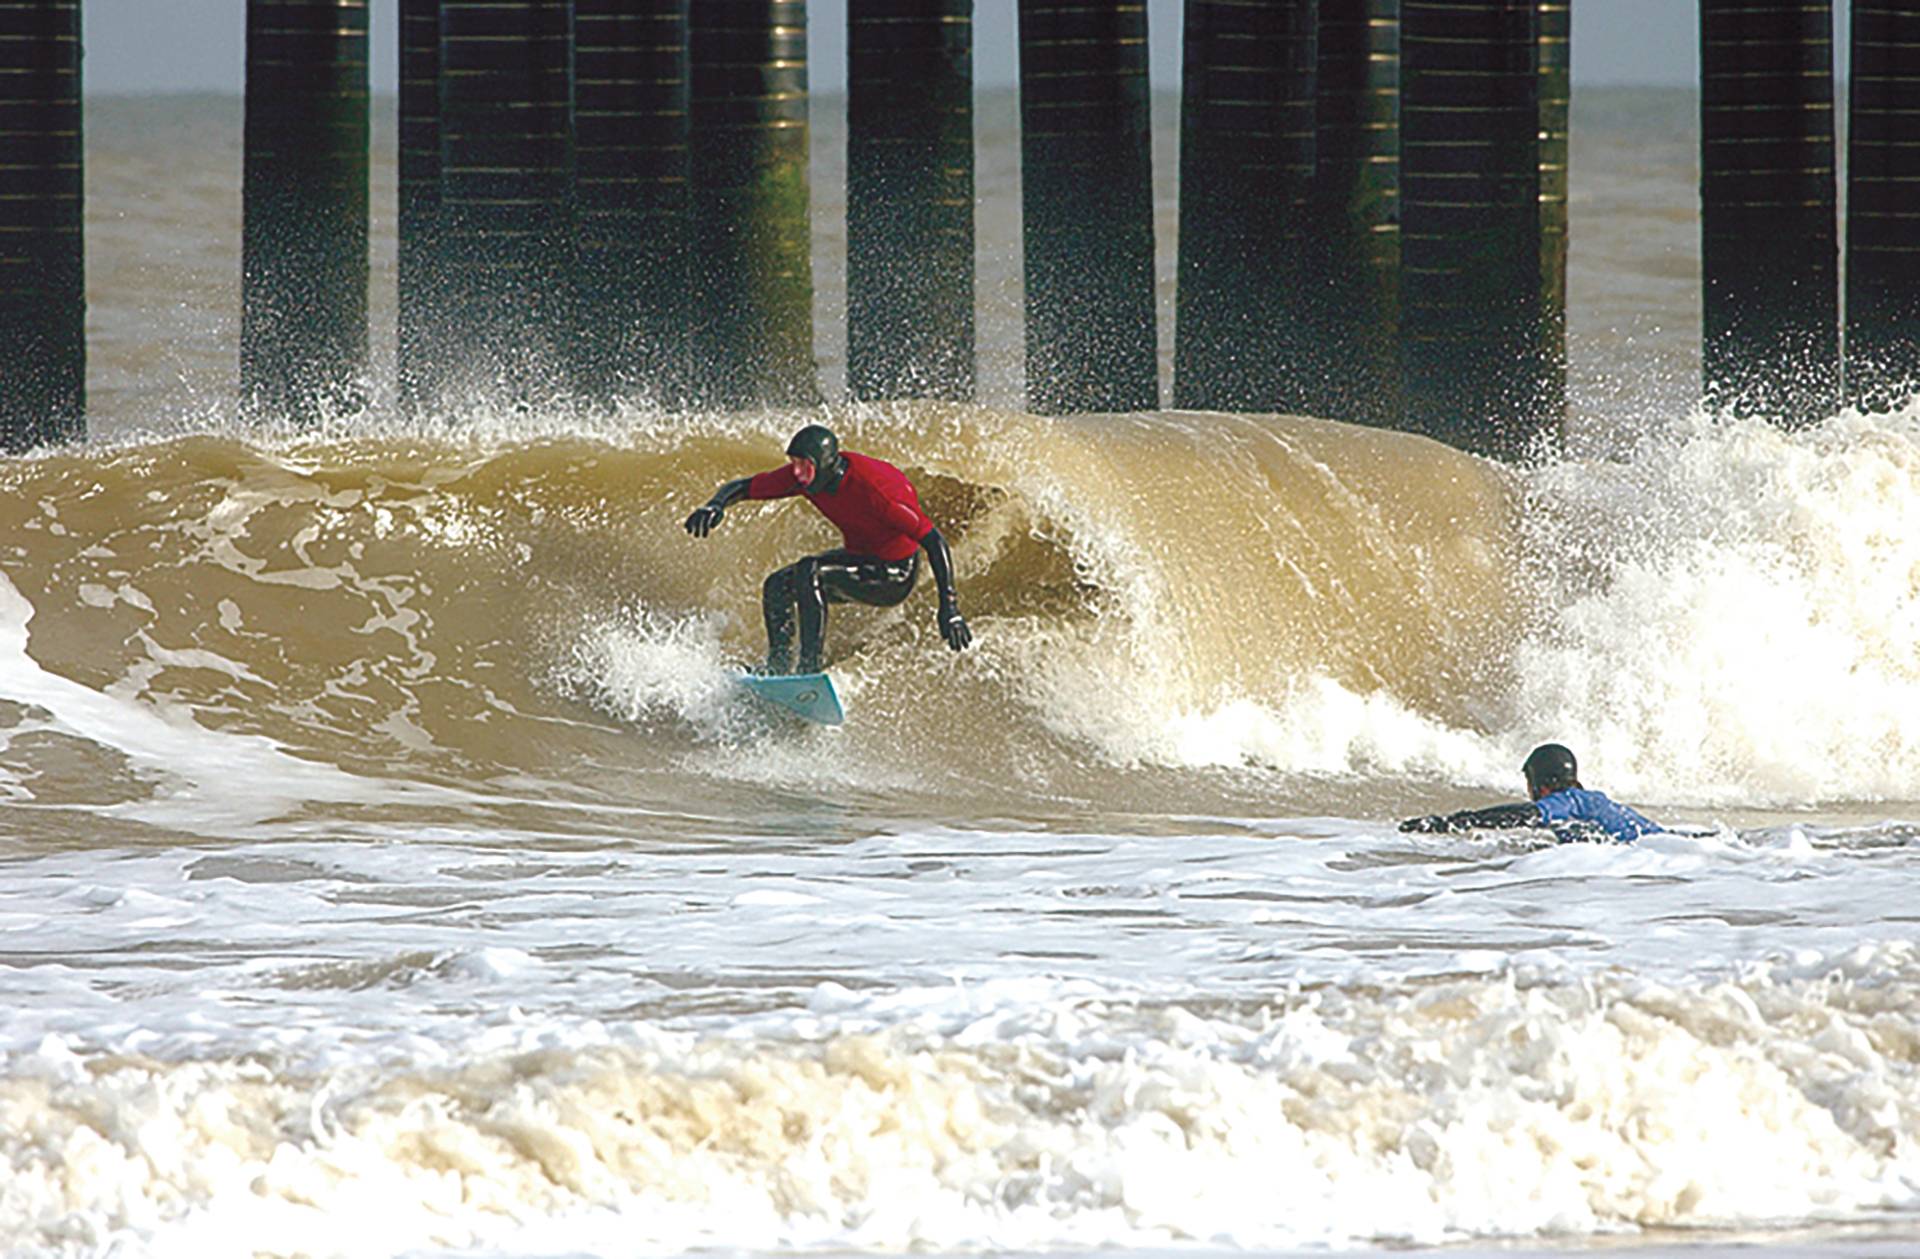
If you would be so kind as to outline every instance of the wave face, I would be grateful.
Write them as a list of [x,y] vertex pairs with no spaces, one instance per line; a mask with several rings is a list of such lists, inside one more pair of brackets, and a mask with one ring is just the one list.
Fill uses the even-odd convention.
[[[277,443],[204,435],[4,464],[5,570],[38,667],[104,695],[358,773],[466,784],[518,773],[567,780],[582,761],[668,766],[691,746],[751,743],[755,716],[727,679],[762,650],[757,588],[766,573],[838,538],[803,504],[743,505],[704,543],[685,536],[679,522],[723,480],[778,463],[786,434],[807,416],[637,426],[612,439],[562,434],[524,441],[408,437]],[[1057,783],[1086,776],[1087,765],[1236,763],[1271,751],[1208,728],[1225,712],[1274,719],[1291,696],[1327,686],[1466,721],[1476,700],[1468,679],[1500,654],[1509,623],[1513,488],[1497,470],[1420,440],[1314,422],[1201,416],[1058,419],[920,406],[888,413],[830,415],[849,447],[879,454],[905,468],[954,545],[965,609],[978,629],[979,650],[955,661],[937,640],[929,590],[895,610],[835,609],[828,658],[859,715],[829,760],[846,777],[881,776],[903,742],[963,780]],[[110,790],[138,794],[140,767],[128,765]],[[84,790],[102,790],[99,763],[87,764]]]
[[955,659],[938,643],[927,589],[896,610],[835,609],[828,656],[856,717],[839,735],[774,739],[728,678],[761,651],[757,587],[766,573],[837,538],[804,504],[742,505],[703,543],[678,524],[720,481],[776,463],[787,432],[813,415],[638,420],[516,439],[436,432],[283,442],[205,434],[5,462],[0,517],[18,670],[60,677],[122,706],[75,739],[75,718],[16,718],[16,786],[42,801],[151,798],[183,770],[116,727],[155,719],[264,742],[311,766],[463,789],[514,777],[618,796],[630,771],[688,769],[765,782],[832,781],[889,793],[912,789],[922,770],[999,808],[1067,796],[1135,806],[1170,789],[1162,770],[1254,769],[1303,799],[1350,812],[1405,779],[1511,790],[1518,756],[1543,737],[1575,744],[1600,785],[1654,802],[1775,805],[1919,797],[1920,445],[1912,415],[1843,418],[1798,435],[1750,424],[1687,424],[1622,463],[1568,462],[1521,474],[1407,436],[1308,420],[1191,414],[1050,419],[970,408],[919,406],[825,414],[850,446],[899,463],[951,540],[978,649]]

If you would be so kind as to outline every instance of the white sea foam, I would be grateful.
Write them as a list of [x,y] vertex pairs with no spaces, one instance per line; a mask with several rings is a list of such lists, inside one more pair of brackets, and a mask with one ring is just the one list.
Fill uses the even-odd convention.
[[1518,655],[1519,717],[1533,729],[1561,731],[1606,763],[1610,784],[1663,799],[1776,802],[1920,797],[1920,409],[1890,415],[1847,414],[1795,433],[1762,422],[1699,419],[1647,444],[1627,465],[1565,464],[1539,474],[1533,490],[1547,506],[1537,544],[1559,572],[1547,580],[1557,615]]
[[223,1228],[256,1249],[351,1255],[478,1243],[551,1254],[557,1245],[641,1248],[1080,1249],[1193,1242],[1253,1248],[1756,1223],[1920,1208],[1920,1096],[1911,1023],[1889,1023],[1887,1010],[1914,997],[1920,966],[1911,948],[1824,962],[1822,976],[1673,988],[1629,978],[1532,986],[1507,974],[1367,993],[1299,993],[1240,1015],[1203,1014],[1060,993],[1037,1004],[1012,991],[939,989],[904,1023],[860,1003],[830,994],[800,1021],[768,1016],[716,1040],[640,1025],[510,1026],[423,1065],[294,1070],[254,1061],[87,1060],[56,1037],[9,1057],[0,1088],[1,1238],[77,1254],[117,1241],[151,1253],[183,1253]]
[[563,685],[585,695],[590,701],[630,722],[663,717],[684,719],[713,735],[723,731],[742,706],[731,676],[741,667],[725,660],[721,641],[724,619],[708,613],[673,619],[636,606],[622,620],[590,628],[575,646],[560,679]]

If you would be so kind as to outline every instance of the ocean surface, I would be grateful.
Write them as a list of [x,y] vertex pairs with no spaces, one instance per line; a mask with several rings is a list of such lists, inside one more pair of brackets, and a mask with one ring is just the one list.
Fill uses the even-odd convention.
[[[1693,96],[1589,89],[1574,107],[1570,437],[1562,461],[1509,469],[1412,437],[1310,419],[1173,413],[1045,419],[1022,410],[1017,145],[1011,97],[986,97],[979,122],[981,402],[696,415],[473,407],[402,421],[392,403],[392,112],[377,130],[373,406],[310,434],[236,419],[240,101],[222,98],[97,99],[88,113],[93,440],[0,463],[0,1247],[8,1256],[1058,1254],[1326,1253],[1913,1256],[1920,1234],[1920,408],[1783,429],[1700,415]],[[828,656],[851,716],[838,730],[796,725],[746,699],[729,675],[758,654],[761,576],[832,537],[802,506],[741,506],[703,543],[678,526],[721,480],[777,464],[790,431],[816,419],[909,472],[952,544],[975,649],[948,653],[924,590],[896,610],[835,609]],[[1398,833],[1397,818],[1518,797],[1525,751],[1551,738],[1578,750],[1586,781],[1683,830],[1624,847]],[[837,101],[816,103],[818,347],[827,398],[844,382],[843,140]],[[1172,348],[1174,109],[1162,102],[1158,143],[1163,350]]]

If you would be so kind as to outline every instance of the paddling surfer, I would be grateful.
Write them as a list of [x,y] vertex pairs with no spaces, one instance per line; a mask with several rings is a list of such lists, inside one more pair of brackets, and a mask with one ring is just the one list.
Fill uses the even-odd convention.
[[1598,840],[1629,844],[1644,834],[1665,829],[1634,810],[1580,785],[1575,754],[1560,744],[1546,744],[1535,748],[1522,766],[1530,801],[1409,819],[1399,824],[1402,832],[1441,832],[1480,829],[1543,828],[1551,830],[1560,843]]
[[920,508],[915,488],[901,470],[877,458],[840,450],[835,434],[817,423],[802,428],[787,446],[788,463],[780,468],[725,483],[685,520],[686,531],[703,539],[722,521],[726,508],[743,499],[777,499],[802,494],[841,532],[844,546],[804,558],[768,576],[763,586],[763,609],[767,638],[767,674],[794,672],[794,638],[798,623],[798,673],[820,672],[828,604],[846,602],[889,608],[907,599],[918,579],[920,552],[925,551],[938,590],[938,629],[951,650],[961,651],[971,643],[971,633],[957,606],[950,551],[942,535]]

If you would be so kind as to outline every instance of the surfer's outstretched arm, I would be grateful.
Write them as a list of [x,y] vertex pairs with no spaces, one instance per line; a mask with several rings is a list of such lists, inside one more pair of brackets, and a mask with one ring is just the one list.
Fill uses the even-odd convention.
[[921,538],[920,545],[926,551],[935,580],[939,602],[938,623],[940,633],[952,650],[961,651],[971,643],[971,632],[958,609],[953,577],[951,554],[947,544],[937,528],[932,528]]
[[1400,823],[1399,829],[1404,832],[1439,833],[1480,829],[1509,829],[1543,826],[1543,821],[1539,805],[1532,802],[1518,802],[1473,810],[1464,810],[1451,814],[1408,819]]
[[752,478],[740,478],[724,484],[717,489],[707,504],[695,510],[687,519],[684,526],[687,532],[698,538],[703,538],[720,523],[724,516],[725,508],[747,496]]

